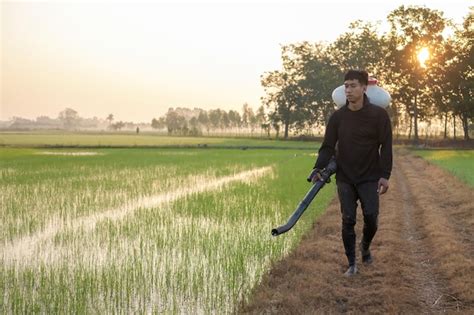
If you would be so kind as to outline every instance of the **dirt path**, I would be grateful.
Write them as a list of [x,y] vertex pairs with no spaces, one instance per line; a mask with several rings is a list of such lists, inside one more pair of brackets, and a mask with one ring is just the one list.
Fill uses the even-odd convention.
[[[275,266],[258,287],[250,302],[242,308],[242,313],[269,314],[400,313],[408,314],[456,312],[474,314],[474,190],[447,173],[421,159],[404,152],[397,152],[389,192],[381,198],[381,211],[379,219],[379,229],[373,243],[374,264],[370,266],[359,265],[359,275],[349,279],[341,275],[347,266],[340,234],[340,213],[338,200],[334,200],[324,215],[319,219],[314,228],[304,239],[296,251]],[[362,234],[362,215],[359,207],[356,229],[358,241]]]

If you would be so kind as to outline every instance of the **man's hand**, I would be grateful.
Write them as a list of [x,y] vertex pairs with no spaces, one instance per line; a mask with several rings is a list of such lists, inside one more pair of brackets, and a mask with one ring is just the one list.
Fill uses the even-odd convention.
[[313,184],[317,182],[318,181],[323,181],[321,174],[320,175],[321,170],[319,169],[314,169],[313,172],[312,176],[311,181]]
[[380,178],[378,182],[378,187],[377,191],[379,195],[381,195],[387,192],[388,188],[389,188],[389,184],[388,180],[384,178]]

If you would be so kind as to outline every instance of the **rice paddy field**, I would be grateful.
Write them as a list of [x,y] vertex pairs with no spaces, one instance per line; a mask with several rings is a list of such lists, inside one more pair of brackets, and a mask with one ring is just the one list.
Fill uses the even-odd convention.
[[432,163],[448,171],[465,182],[470,186],[474,187],[474,150],[417,150],[413,152],[422,157]]
[[317,143],[305,144],[309,150],[281,149],[115,148],[43,148],[37,138],[33,148],[31,137],[15,142],[2,134],[3,144],[10,141],[23,147],[0,147],[0,228],[1,274],[0,279],[1,313],[216,313],[235,313],[274,262],[282,259],[294,248],[336,193],[332,183],[323,189],[292,231],[275,238],[270,233],[272,228],[285,222],[309,188],[305,179],[314,162]]
[[313,142],[294,141],[247,138],[199,137],[174,137],[159,135],[155,133],[145,132],[138,134],[131,132],[114,133],[100,132],[74,132],[68,133],[52,131],[47,131],[43,132],[4,132],[0,133],[0,146],[31,147],[141,147],[145,147],[178,148],[182,147],[237,148],[248,147],[268,148],[305,149],[314,150],[317,144]]

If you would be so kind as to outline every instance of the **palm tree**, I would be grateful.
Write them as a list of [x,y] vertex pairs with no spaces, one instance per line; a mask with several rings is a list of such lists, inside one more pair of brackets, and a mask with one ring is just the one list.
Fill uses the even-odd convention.
[[109,121],[109,126],[111,124],[114,119],[114,118],[113,114],[109,114],[106,119],[107,120]]

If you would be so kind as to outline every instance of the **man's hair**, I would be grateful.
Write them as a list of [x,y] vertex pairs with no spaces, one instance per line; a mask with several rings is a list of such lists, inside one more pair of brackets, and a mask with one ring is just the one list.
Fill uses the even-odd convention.
[[358,80],[359,82],[360,83],[364,85],[368,85],[368,73],[364,70],[350,70],[345,74],[344,79],[344,81],[349,80]]

